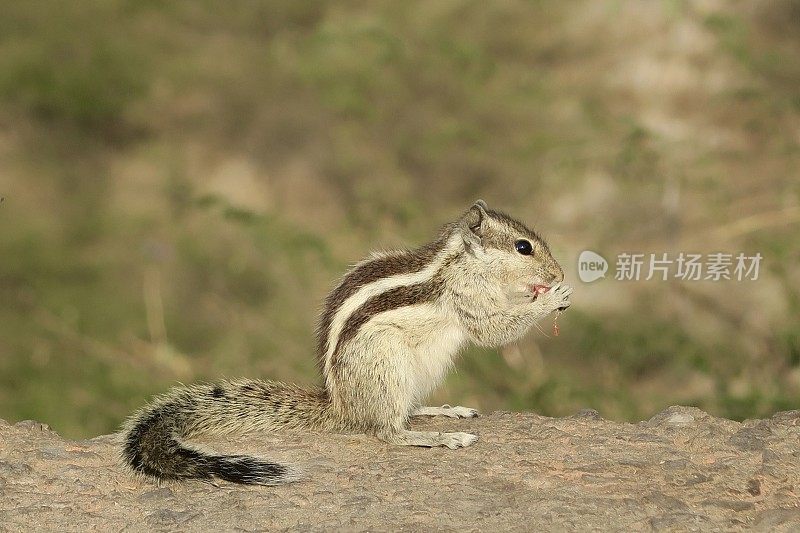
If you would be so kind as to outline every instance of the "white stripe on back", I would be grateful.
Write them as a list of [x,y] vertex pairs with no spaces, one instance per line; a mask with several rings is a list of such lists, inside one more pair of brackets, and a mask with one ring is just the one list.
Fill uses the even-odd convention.
[[346,299],[336,311],[329,327],[327,341],[327,348],[324,360],[324,375],[329,375],[331,358],[336,348],[339,336],[349,317],[358,309],[371,298],[395,288],[402,286],[409,286],[429,281],[442,266],[447,256],[458,244],[461,238],[458,234],[454,234],[446,241],[445,245],[433,258],[430,264],[418,272],[396,275],[374,281],[361,287],[352,295]]

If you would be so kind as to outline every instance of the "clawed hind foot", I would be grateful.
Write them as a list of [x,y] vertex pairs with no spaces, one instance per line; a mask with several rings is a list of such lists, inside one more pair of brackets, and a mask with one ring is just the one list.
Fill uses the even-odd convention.
[[420,407],[413,410],[410,414],[412,416],[443,416],[453,418],[474,418],[479,416],[479,412],[475,409],[466,407],[458,406],[452,407],[446,404],[440,407]]
[[445,447],[452,449],[467,447],[475,443],[479,438],[475,435],[461,432],[445,433],[441,432],[401,430],[397,432],[377,434],[378,438],[388,443],[392,444],[410,446],[433,447]]

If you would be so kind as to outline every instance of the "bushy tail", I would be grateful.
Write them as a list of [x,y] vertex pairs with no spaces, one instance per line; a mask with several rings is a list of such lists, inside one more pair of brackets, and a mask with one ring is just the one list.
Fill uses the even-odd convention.
[[296,468],[245,455],[221,455],[186,444],[183,440],[194,435],[268,430],[283,427],[308,428],[323,428],[331,426],[327,398],[323,390],[307,390],[280,383],[251,380],[243,380],[176,388],[158,398],[132,416],[123,430],[122,461],[135,472],[161,480],[201,479],[208,480],[216,478],[236,483],[272,485],[298,480],[299,473]]

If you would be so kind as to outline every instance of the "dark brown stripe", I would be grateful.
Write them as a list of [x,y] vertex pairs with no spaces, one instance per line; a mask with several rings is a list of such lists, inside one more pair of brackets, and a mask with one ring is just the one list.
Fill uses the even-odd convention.
[[487,213],[490,217],[503,222],[514,229],[522,235],[538,241],[544,243],[544,241],[540,235],[526,226],[521,222],[501,212],[493,210],[487,210]]
[[336,366],[340,350],[350,340],[355,337],[360,328],[376,315],[385,312],[409,306],[430,302],[438,298],[443,289],[443,282],[435,278],[432,280],[414,285],[400,286],[374,296],[368,300],[349,316],[339,336],[331,361],[331,366]]
[[332,320],[338,310],[348,298],[354,294],[362,287],[383,278],[403,274],[410,274],[423,270],[444,247],[448,238],[452,233],[453,225],[444,226],[437,240],[419,248],[368,261],[360,265],[348,273],[339,284],[328,296],[325,301],[324,309],[317,328],[317,355],[320,368],[324,367],[325,354],[328,348],[328,337]]

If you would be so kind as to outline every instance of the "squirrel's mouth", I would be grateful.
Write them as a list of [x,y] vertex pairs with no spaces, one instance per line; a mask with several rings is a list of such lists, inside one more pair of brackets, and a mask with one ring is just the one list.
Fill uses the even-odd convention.
[[529,289],[534,296],[534,299],[539,298],[537,297],[543,294],[549,291],[551,287],[549,285],[539,284],[528,284]]

